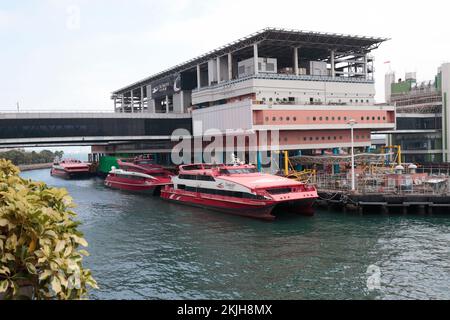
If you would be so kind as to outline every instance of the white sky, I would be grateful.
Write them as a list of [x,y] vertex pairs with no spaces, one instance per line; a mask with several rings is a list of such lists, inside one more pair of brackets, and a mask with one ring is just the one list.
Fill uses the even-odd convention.
[[[386,37],[393,38],[373,53],[376,58],[377,101],[384,101],[384,74],[388,68],[384,61],[391,61],[391,68],[397,72],[397,78],[402,77],[405,71],[417,71],[419,80],[433,79],[439,65],[450,60],[450,40],[449,9],[447,1],[352,1],[248,0],[175,0],[171,1],[135,0],[28,0],[18,1],[0,0],[0,111],[14,110],[17,101],[23,109],[40,108],[44,110],[70,109],[74,110],[93,109],[112,111],[110,96],[112,91],[266,27],[274,27]],[[78,9],[80,13],[79,29],[75,17]]]

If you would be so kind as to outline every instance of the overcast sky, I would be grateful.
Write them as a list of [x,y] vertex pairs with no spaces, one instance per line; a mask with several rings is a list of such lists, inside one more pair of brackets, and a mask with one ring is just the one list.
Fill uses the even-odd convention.
[[450,41],[449,10],[446,6],[446,1],[355,1],[245,0],[175,0],[171,1],[135,0],[24,0],[18,1],[0,0],[0,111],[12,110],[18,101],[22,109],[40,108],[45,110],[68,109],[95,109],[109,111],[113,109],[110,95],[112,91],[266,27],[275,27],[362,35],[388,37],[393,39],[373,52],[376,58],[377,101],[384,101],[384,73],[389,69],[384,61],[391,61],[391,69],[397,71],[397,78],[402,77],[405,71],[417,71],[419,80],[433,79],[439,65],[450,60]]

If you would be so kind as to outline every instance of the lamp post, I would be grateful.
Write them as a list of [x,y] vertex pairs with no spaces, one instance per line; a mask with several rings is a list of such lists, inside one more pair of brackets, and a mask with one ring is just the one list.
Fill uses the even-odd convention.
[[348,123],[350,125],[351,131],[351,177],[352,181],[351,188],[352,192],[354,192],[356,188],[355,187],[355,169],[354,150],[354,126],[357,122],[353,119],[350,119]]

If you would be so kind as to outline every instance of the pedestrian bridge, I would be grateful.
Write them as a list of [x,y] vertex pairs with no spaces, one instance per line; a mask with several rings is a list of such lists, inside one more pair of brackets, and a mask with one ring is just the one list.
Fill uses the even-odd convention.
[[170,139],[172,132],[177,129],[185,129],[192,133],[192,120],[190,115],[184,114],[164,114],[138,113],[134,114],[116,113],[0,113],[0,147],[21,147],[61,145],[89,145],[103,143],[130,141],[163,140]]

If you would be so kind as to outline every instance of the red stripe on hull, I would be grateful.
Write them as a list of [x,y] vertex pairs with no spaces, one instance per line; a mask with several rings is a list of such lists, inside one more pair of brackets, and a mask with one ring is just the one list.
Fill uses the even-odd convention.
[[[167,190],[163,189],[161,192],[161,198],[171,201],[203,208],[211,209],[235,215],[272,221],[277,217],[273,214],[274,208],[283,203],[279,203],[272,201],[256,201],[249,203],[234,201],[227,201],[220,199],[214,199],[208,196],[201,196],[195,193],[177,192],[172,189]],[[314,200],[308,200],[304,201],[296,201],[292,207],[296,209],[293,212],[310,215],[314,212],[311,209]]]

